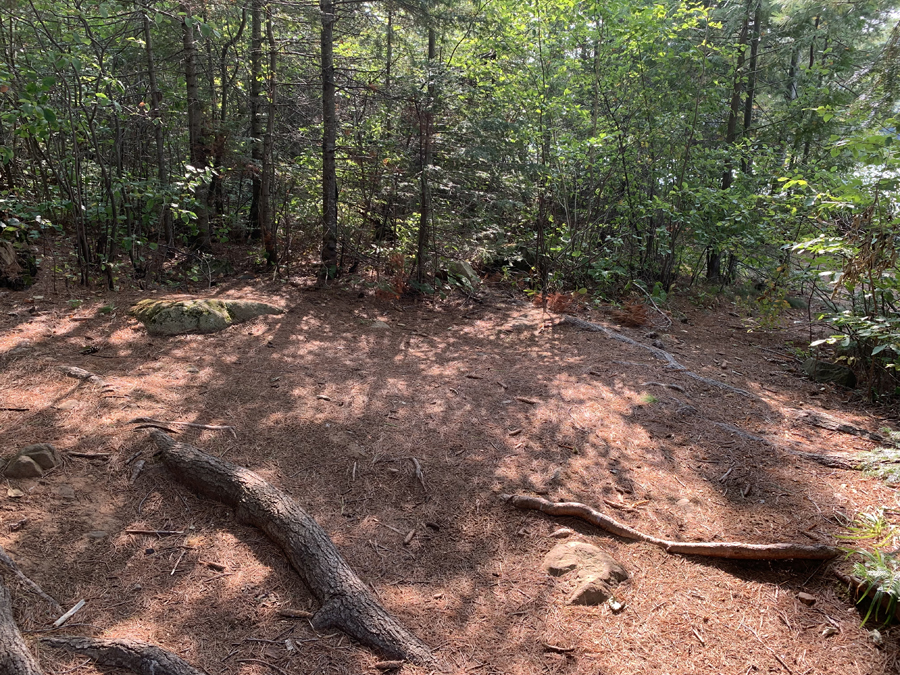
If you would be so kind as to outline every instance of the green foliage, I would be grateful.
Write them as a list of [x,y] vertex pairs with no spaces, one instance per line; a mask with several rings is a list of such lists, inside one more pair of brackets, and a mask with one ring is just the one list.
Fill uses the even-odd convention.
[[[898,531],[888,520],[883,510],[860,513],[845,526],[849,533],[837,537],[844,540],[855,544],[847,549],[848,557],[855,555],[862,559],[854,564],[853,574],[862,581],[859,602],[868,602],[868,608],[862,622],[864,626],[870,617],[878,618],[880,609],[885,605],[885,622],[889,621],[894,615],[900,595],[900,560],[895,551],[888,552],[882,549],[897,545]],[[865,542],[873,550],[861,549],[857,545]]]

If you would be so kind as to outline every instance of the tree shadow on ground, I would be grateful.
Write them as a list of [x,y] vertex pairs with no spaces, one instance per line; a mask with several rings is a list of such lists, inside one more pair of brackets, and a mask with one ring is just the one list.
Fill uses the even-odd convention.
[[[149,441],[126,423],[137,416],[234,426],[237,435],[189,430],[178,438],[255,471],[292,495],[313,515],[385,606],[458,670],[484,668],[498,672],[664,672],[677,662],[693,662],[698,672],[745,673],[748,665],[773,666],[769,650],[802,654],[798,669],[837,673],[856,658],[887,674],[895,643],[883,655],[862,641],[842,600],[810,565],[719,562],[672,556],[646,544],[621,541],[581,524],[569,523],[582,537],[604,545],[633,576],[622,592],[626,611],[564,606],[566,581],[549,580],[538,568],[560,521],[509,509],[497,499],[501,492],[526,491],[611,509],[625,523],[667,538],[765,542],[828,537],[839,477],[734,437],[711,422],[726,421],[745,428],[786,419],[765,400],[727,396],[674,373],[632,347],[565,327],[550,327],[532,306],[495,301],[488,307],[375,305],[348,292],[303,293],[230,286],[217,294],[267,293],[291,308],[285,316],[262,318],[215,335],[152,338],[122,318],[105,317],[34,335],[27,355],[4,353],[5,383],[47,401],[0,431],[0,443],[53,442],[65,449],[111,452],[109,464],[72,458],[62,469],[31,485],[25,503],[4,503],[10,514],[31,513],[31,526],[2,540],[27,572],[66,603],[88,595],[84,619],[108,632],[158,642],[214,673],[260,668],[240,661],[255,657],[293,673],[360,672],[378,658],[339,635],[322,635],[277,613],[286,606],[314,609],[312,600],[280,553],[258,531],[236,524],[230,510],[184,490],[154,461]],[[796,602],[796,591],[810,584],[845,632],[829,643],[846,656],[820,655],[821,637],[807,626],[810,610]],[[72,364],[95,371],[114,385],[111,398],[87,384],[74,389],[55,368]],[[184,531],[172,541],[123,534],[135,526]],[[148,466],[132,483],[132,457],[140,451]],[[102,342],[102,357],[79,354],[81,344]],[[759,392],[761,383],[728,375],[733,385]],[[303,649],[287,652],[282,635],[289,628]],[[76,487],[76,500],[54,496],[63,483]],[[657,380],[680,385],[682,393],[644,384]],[[203,561],[223,561],[229,574],[220,576]],[[570,654],[549,653],[544,645],[574,646]],[[679,357],[687,366],[703,371],[692,355]],[[412,456],[424,470],[424,484],[416,478]],[[767,637],[763,646],[742,625]],[[20,594],[17,606],[33,604]],[[27,629],[46,624],[36,617]]]

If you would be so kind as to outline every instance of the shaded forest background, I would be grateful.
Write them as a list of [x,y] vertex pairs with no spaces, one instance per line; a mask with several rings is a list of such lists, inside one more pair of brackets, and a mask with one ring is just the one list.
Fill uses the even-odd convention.
[[452,271],[452,261],[470,261],[539,293],[574,292],[586,298],[616,297],[633,290],[663,303],[668,293],[703,280],[719,286],[749,281],[763,310],[778,312],[791,288],[826,303],[835,338],[888,377],[900,351],[896,310],[896,73],[900,60],[896,2],[747,1],[706,4],[628,0],[612,4],[569,0],[428,2],[325,0],[318,2],[79,2],[71,0],[8,0],[0,11],[0,212],[4,250],[15,252],[13,284],[25,285],[40,270],[73,284],[177,283],[180,274],[206,280],[229,269],[221,245],[240,243],[255,262],[283,275],[315,255],[321,280],[354,274],[387,294],[443,294],[469,282]]

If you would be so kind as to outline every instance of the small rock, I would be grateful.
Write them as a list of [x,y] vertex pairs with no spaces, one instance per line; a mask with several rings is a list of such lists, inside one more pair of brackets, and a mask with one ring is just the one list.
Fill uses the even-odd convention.
[[830,637],[839,633],[838,629],[832,626],[826,626],[822,632],[822,636],[826,637]]
[[108,532],[101,530],[97,530],[88,532],[86,536],[91,539],[102,539],[108,537]]
[[576,534],[576,532],[569,528],[561,528],[556,530],[549,535],[550,538],[563,539]]
[[44,443],[30,445],[23,448],[17,453],[20,456],[27,456],[34,460],[42,469],[46,470],[56,467],[59,463],[57,452],[53,445]]
[[580,578],[584,580],[592,577],[615,585],[628,578],[628,574],[620,564],[606,552],[599,548],[590,544],[574,541],[557,544],[545,557],[542,567],[547,573],[553,576],[561,576],[578,568]]
[[64,499],[71,500],[77,498],[74,490],[71,486],[63,484],[55,488],[53,492],[58,497]]
[[815,596],[808,593],[803,592],[799,592],[797,595],[798,600],[804,604],[808,606],[812,606],[816,603],[817,599]]
[[59,403],[55,406],[58,410],[71,410],[78,407],[78,402],[74,400],[66,400]]
[[15,499],[23,497],[26,494],[22,490],[15,488],[8,488],[7,492],[7,496],[10,498]]
[[658,340],[653,340],[651,344],[654,348],[665,351],[665,345],[662,341]]
[[31,458],[26,456],[16,456],[9,462],[4,471],[4,475],[11,478],[35,478],[43,476],[43,470],[39,464]]
[[371,322],[370,327],[380,329],[390,329],[390,326],[385,322],[380,320],[376,320]]
[[612,589],[605,581],[593,576],[589,576],[582,581],[568,599],[567,604],[596,606],[605,603],[608,599],[612,597]]

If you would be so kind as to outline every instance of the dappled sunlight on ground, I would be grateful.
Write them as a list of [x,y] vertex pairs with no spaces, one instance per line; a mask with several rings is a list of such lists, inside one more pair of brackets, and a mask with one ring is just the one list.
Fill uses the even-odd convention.
[[[236,438],[226,432],[181,428],[179,438],[253,470],[292,495],[314,516],[381,601],[459,673],[737,673],[778,671],[777,652],[798,673],[892,672],[898,651],[893,628],[883,649],[874,646],[849,600],[819,563],[740,563],[673,556],[649,545],[616,539],[582,523],[513,510],[499,501],[499,494],[517,492],[584,502],[650,534],[676,540],[827,543],[840,531],[835,515],[897,502],[891,489],[860,473],[831,470],[736,435],[714,423],[836,454],[872,448],[870,441],[800,425],[787,417],[787,407],[822,407],[872,429],[876,423],[842,406],[840,392],[820,389],[769,362],[790,337],[786,331],[748,333],[714,317],[688,311],[691,320],[659,336],[680,362],[695,372],[755,392],[751,400],[671,372],[646,352],[576,329],[501,290],[488,290],[483,306],[465,301],[430,304],[378,303],[351,290],[297,291],[286,285],[241,283],[214,294],[265,299],[290,310],[205,336],[151,337],[124,312],[140,293],[91,297],[74,311],[61,296],[30,304],[21,292],[0,297],[0,406],[28,410],[0,412],[0,441],[5,453],[27,443],[51,442],[66,455],[64,465],[41,479],[9,481],[26,494],[17,500],[0,495],[1,542],[29,575],[68,607],[83,596],[89,602],[72,622],[71,632],[155,641],[213,673],[263,673],[260,659],[293,674],[368,672],[379,658],[337,633],[316,634],[306,621],[284,619],[278,610],[317,608],[294,571],[260,531],[237,524],[231,510],[197,496],[177,483],[155,459],[146,435],[128,423],[136,417],[233,426]],[[548,578],[539,568],[543,555],[557,542],[548,535],[564,525],[577,531],[573,537],[605,547],[632,575],[616,592],[626,608],[566,606],[571,580]],[[16,591],[16,607],[24,629],[41,629],[52,619],[34,598]],[[57,366],[78,366],[99,374],[111,385],[105,389],[66,378]],[[59,654],[42,651],[49,673],[80,663]],[[126,534],[127,529],[173,530],[184,534],[161,537]],[[800,589],[817,595],[814,608],[796,600]],[[643,329],[620,329],[635,340],[649,342]],[[27,517],[27,525],[11,533],[5,525]],[[823,638],[822,626],[837,624],[838,634]],[[586,320],[607,322],[605,314],[584,313]],[[137,453],[147,465],[135,475]],[[284,648],[289,636],[299,649]]]

